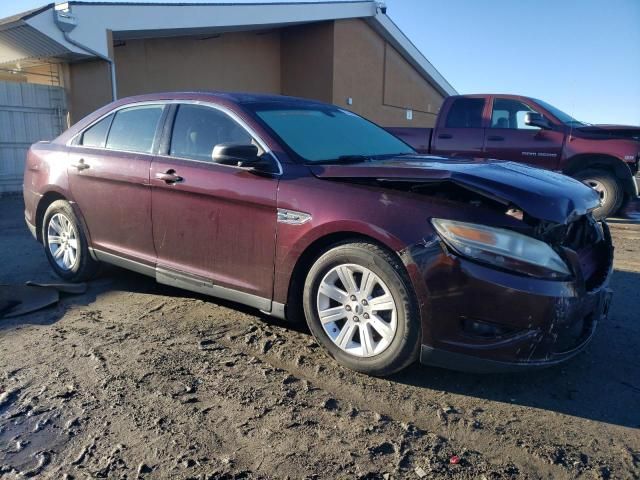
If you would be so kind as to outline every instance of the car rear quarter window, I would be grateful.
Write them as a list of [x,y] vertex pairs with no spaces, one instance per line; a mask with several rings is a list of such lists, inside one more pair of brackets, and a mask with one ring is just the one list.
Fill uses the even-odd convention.
[[201,161],[212,161],[212,151],[215,146],[222,143],[251,144],[253,139],[248,132],[225,113],[214,108],[200,105],[181,104],[178,108],[173,126],[169,155],[173,156]]
[[113,114],[111,114],[96,123],[84,131],[78,143],[80,145],[88,147],[104,148],[107,134],[113,118]]
[[445,124],[445,128],[482,128],[482,115],[485,104],[485,99],[481,98],[459,98],[454,100],[449,110]]
[[111,126],[106,144],[107,149],[146,153],[151,153],[156,131],[163,109],[163,105],[144,105],[127,108],[120,110],[116,113]]

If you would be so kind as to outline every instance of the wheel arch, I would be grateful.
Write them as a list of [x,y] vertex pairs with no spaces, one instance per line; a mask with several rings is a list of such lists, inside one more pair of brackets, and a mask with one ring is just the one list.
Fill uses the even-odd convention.
[[581,171],[587,169],[604,169],[610,171],[620,180],[624,190],[625,196],[635,195],[635,187],[632,173],[626,163],[615,156],[603,154],[579,154],[570,158],[562,172],[570,177]]
[[54,202],[58,200],[62,200],[69,201],[62,193],[52,190],[45,193],[40,199],[37,205],[36,212],[35,220],[36,232],[36,237],[39,242],[42,243],[42,230],[44,215],[49,206]]
[[[42,235],[42,230],[45,212],[53,202],[60,200],[69,202],[80,223],[82,230],[88,241],[89,245],[91,245],[91,238],[82,213],[76,203],[71,200],[61,192],[56,190],[49,190],[41,197],[37,205],[36,210],[35,222],[36,230],[36,238],[41,243],[43,242]],[[92,258],[94,254],[91,252]]]
[[306,246],[306,247],[298,257],[295,263],[288,281],[287,292],[287,309],[286,314],[287,320],[291,321],[295,323],[304,322],[304,317],[302,297],[306,275],[312,265],[321,255],[324,252],[333,246],[343,243],[350,242],[367,242],[375,245],[395,255],[399,255],[395,250],[388,245],[373,236],[361,232],[353,231],[336,231],[319,237]]

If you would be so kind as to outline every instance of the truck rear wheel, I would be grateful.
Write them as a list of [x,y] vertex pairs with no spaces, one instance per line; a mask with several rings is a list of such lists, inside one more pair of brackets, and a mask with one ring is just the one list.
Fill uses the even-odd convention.
[[596,219],[601,220],[613,215],[620,209],[624,199],[624,193],[623,188],[616,176],[612,172],[602,169],[593,168],[577,172],[573,177],[597,191],[600,196],[601,202],[601,206],[594,210],[593,214]]

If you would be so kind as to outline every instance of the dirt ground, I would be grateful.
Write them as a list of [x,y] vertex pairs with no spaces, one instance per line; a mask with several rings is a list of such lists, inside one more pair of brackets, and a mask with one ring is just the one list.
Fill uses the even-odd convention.
[[[390,379],[369,378],[340,367],[327,358],[305,328],[286,326],[246,308],[155,284],[153,279],[113,268],[106,271],[84,295],[64,297],[57,306],[29,315],[0,321],[0,477],[87,478],[474,478],[640,478],[640,224],[612,223],[616,248],[613,307],[609,322],[600,325],[595,340],[584,353],[560,367],[525,374],[471,375],[415,365]],[[0,283],[54,280],[40,245],[31,238],[23,222],[21,198],[0,198]]]

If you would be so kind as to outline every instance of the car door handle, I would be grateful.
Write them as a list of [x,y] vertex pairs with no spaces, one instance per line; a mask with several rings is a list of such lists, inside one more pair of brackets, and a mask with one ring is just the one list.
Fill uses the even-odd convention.
[[183,178],[175,173],[175,170],[171,169],[163,173],[156,173],[155,176],[156,179],[161,180],[168,184],[173,184],[178,183],[183,181]]
[[489,141],[504,141],[505,138],[502,136],[490,135],[492,136],[488,136],[487,139]]
[[453,138],[451,134],[439,134],[438,137],[440,139],[451,139]]
[[84,159],[80,158],[77,164],[71,165],[79,171],[85,170],[91,167],[89,165],[85,163]]

